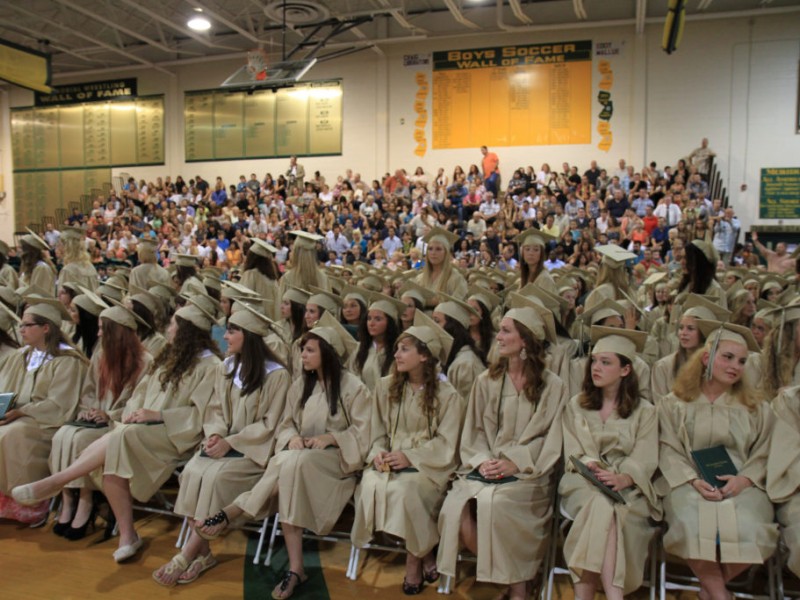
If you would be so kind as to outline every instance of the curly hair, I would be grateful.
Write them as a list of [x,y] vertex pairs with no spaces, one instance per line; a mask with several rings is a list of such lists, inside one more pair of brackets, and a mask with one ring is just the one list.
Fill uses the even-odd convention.
[[[522,339],[523,347],[526,351],[527,356],[523,364],[523,373],[525,377],[525,384],[524,389],[526,397],[532,404],[536,405],[546,384],[545,377],[546,366],[544,358],[545,354],[545,348],[542,342],[535,337],[529,329],[517,321],[512,319],[513,325]],[[505,376],[508,370],[508,357],[501,357],[490,366],[488,372],[490,378],[494,380]]]
[[86,249],[86,244],[84,239],[67,238],[69,239],[60,238],[60,242],[63,247],[63,255],[62,259],[64,265],[75,263],[84,263],[82,264],[92,265],[91,259],[90,255]]
[[[639,382],[631,360],[624,356],[617,354],[621,367],[630,366],[630,373],[621,379],[617,400],[618,404],[617,411],[621,418],[627,419],[640,403]],[[586,410],[600,410],[603,405],[603,390],[594,385],[591,374],[592,366],[591,356],[587,358],[582,387],[579,397],[579,405]]]
[[[385,353],[383,361],[380,368],[381,376],[386,376],[394,361],[393,353],[397,339],[400,334],[399,328],[396,321],[387,315],[387,326],[384,335],[384,345]],[[360,341],[358,350],[355,359],[356,372],[360,374],[363,370],[365,364],[373,341],[368,331],[366,319],[362,319],[358,327],[357,337]]]
[[[427,418],[432,418],[437,412],[438,372],[438,361],[423,342],[408,334],[402,334],[397,341],[410,340],[419,353],[427,359],[422,363],[422,371],[424,386],[424,392],[422,398],[423,409]],[[398,372],[396,364],[392,364],[391,377],[389,385],[388,398],[391,404],[399,403],[402,399],[404,388],[408,381],[408,373]]]
[[[694,352],[684,366],[680,369],[673,385],[673,394],[684,402],[691,402],[703,393],[703,386],[706,368],[702,361],[705,352],[710,352],[713,335],[703,346]],[[743,405],[752,411],[757,405],[761,403],[764,397],[762,392],[754,388],[749,381],[745,371],[739,380],[731,387],[729,394],[735,398]]]
[[179,385],[183,377],[187,373],[191,374],[199,361],[201,353],[206,350],[213,352],[217,357],[223,358],[216,343],[212,338],[209,331],[196,327],[193,323],[176,315],[174,316],[177,328],[173,340],[167,344],[153,363],[152,372],[160,370],[159,379],[162,391],[165,391],[170,384]]

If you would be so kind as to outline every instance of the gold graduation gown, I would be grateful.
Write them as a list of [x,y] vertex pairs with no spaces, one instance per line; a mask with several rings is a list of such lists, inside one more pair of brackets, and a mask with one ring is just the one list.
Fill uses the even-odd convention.
[[171,382],[163,390],[159,378],[162,368],[145,377],[135,389],[123,412],[123,418],[139,408],[162,411],[164,422],[152,424],[126,424],[115,422],[109,436],[103,475],[113,475],[129,480],[131,495],[139,501],[147,501],[169,477],[180,462],[188,459],[202,439],[202,418],[213,392],[215,372],[221,361],[210,350],[201,353],[193,369],[185,373],[177,386]]
[[197,452],[184,467],[180,477],[180,489],[175,507],[176,514],[201,519],[214,514],[229,504],[241,493],[252,488],[258,481],[274,451],[276,429],[282,417],[291,378],[287,369],[277,363],[268,361],[264,364],[266,378],[260,389],[242,396],[242,383],[238,375],[231,379],[227,377],[234,369],[234,357],[229,357],[216,369],[213,395],[206,412],[203,428],[206,439],[216,433],[231,445],[232,449],[244,455],[240,457],[209,458]]
[[385,358],[385,348],[377,349],[376,345],[372,343],[364,363],[363,367],[359,372],[356,362],[356,353],[352,354],[348,363],[348,367],[354,374],[359,375],[361,379],[367,387],[370,393],[374,392],[378,384],[382,377],[381,372],[381,365]]
[[158,283],[172,289],[171,277],[166,269],[155,263],[142,263],[133,268],[130,273],[128,289],[130,294],[134,294],[140,291],[149,289],[154,283]]
[[[778,534],[772,505],[765,491],[768,450],[774,423],[774,415],[768,403],[761,403],[751,411],[731,396],[724,394],[711,403],[703,393],[691,402],[684,402],[672,393],[659,403],[660,443],[659,465],[663,478],[657,482],[657,489],[662,496],[665,519],[669,527],[664,537],[664,548],[670,553],[685,559],[716,561],[718,537],[721,563],[759,564],[767,560],[774,552]],[[754,485],[743,490],[738,496],[717,502],[707,501],[691,486],[691,481],[700,476],[691,455],[691,451],[717,446],[724,445],[740,475],[748,477]]]
[[[574,520],[564,543],[564,555],[574,581],[579,581],[584,571],[600,573],[603,565],[608,534],[613,518],[617,534],[617,554],[613,583],[627,594],[641,587],[647,555],[647,548],[656,530],[648,522],[649,517],[661,519],[660,504],[651,481],[658,464],[658,421],[656,409],[643,399],[628,418],[621,418],[615,409],[604,424],[597,410],[587,410],[580,406],[579,395],[575,395],[567,404],[562,415],[565,472],[560,481],[561,509]],[[634,485],[620,492],[627,501],[625,505],[614,502],[576,472],[570,460],[571,455],[585,463],[602,460],[612,472],[627,474],[633,479]]]
[[0,427],[0,492],[8,496],[13,487],[42,479],[50,474],[48,463],[52,439],[58,428],[73,416],[78,404],[81,386],[87,368],[82,355],[67,346],[62,346],[62,355],[55,357],[27,346],[18,350],[5,360],[0,371],[0,391],[17,393],[16,406],[25,416]]
[[[343,370],[338,408],[335,415],[331,416],[326,393],[318,382],[303,407],[301,403],[304,379],[296,378],[289,391],[284,417],[277,431],[276,453],[269,462],[265,473],[253,489],[240,495],[233,503],[249,515],[258,520],[275,512],[275,493],[281,521],[322,535],[330,532],[353,493],[356,483],[355,473],[363,467],[370,439],[370,397],[366,387],[353,373]],[[338,448],[289,450],[288,443],[294,436],[313,437],[327,433],[333,434]]]
[[[427,288],[435,293],[443,292],[446,294],[456,298],[463,299],[467,298],[468,285],[466,280],[457,269],[452,268],[449,275],[446,280],[443,280],[441,273],[435,282],[428,282],[424,269],[414,278],[415,283]],[[431,309],[436,303],[430,305]]]
[[[107,390],[103,398],[98,398],[98,393],[100,361],[103,354],[102,347],[98,347],[93,354],[81,391],[78,410],[101,409],[108,414],[112,422],[120,420],[125,406],[139,382],[144,378],[151,368],[152,358],[148,352],[143,355],[143,366],[137,381],[125,388],[117,399],[113,398],[111,390]],[[50,472],[55,473],[68,468],[90,444],[108,432],[109,428],[87,428],[66,424],[60,427],[53,438],[49,462]],[[90,475],[81,477],[69,483],[64,487],[79,488],[85,487],[95,490],[102,490],[102,470],[98,469]]]
[[55,270],[46,261],[39,261],[30,274],[20,276],[19,281],[20,287],[29,286],[35,286],[39,289],[51,293],[55,296],[56,290],[55,288],[56,276]]
[[800,386],[795,386],[784,390],[773,400],[772,405],[776,418],[767,465],[767,492],[771,500],[776,504],[776,517],[782,528],[782,538],[789,552],[787,566],[796,576],[800,577],[800,495],[797,490],[800,486]]
[[[351,534],[353,545],[363,548],[371,539],[376,530],[404,539],[406,550],[415,556],[422,557],[429,553],[439,541],[436,520],[451,475],[456,469],[458,444],[466,403],[452,385],[444,380],[438,382],[434,415],[427,416],[422,405],[423,391],[414,391],[408,383],[404,387],[402,397],[398,403],[390,403],[389,392],[392,376],[380,379],[374,395],[371,423],[371,443],[362,480],[355,492],[355,518]],[[373,460],[378,453],[399,450],[405,454],[414,470],[381,472],[374,469]]]
[[167,344],[166,338],[160,332],[154,332],[147,338],[141,342],[147,351],[154,359],[158,357]]
[[[532,580],[543,561],[548,541],[555,483],[553,474],[562,452],[561,412],[567,397],[567,386],[555,375],[545,369],[545,384],[538,402],[535,406],[528,401],[523,390],[518,394],[508,374],[493,381],[487,370],[477,378],[470,395],[460,446],[461,465],[458,475],[446,497],[439,516],[440,540],[437,561],[439,572],[455,577],[462,509],[473,498],[477,504],[477,580],[508,584]],[[492,458],[509,459],[520,469],[516,481],[500,484],[493,484],[465,478],[485,461]]]
[[244,286],[254,291],[261,297],[266,315],[273,320],[278,320],[280,317],[280,308],[281,296],[278,295],[279,291],[278,281],[270,279],[255,268],[244,271],[239,283]]
[[66,283],[75,283],[93,291],[99,286],[97,271],[91,263],[74,262],[63,266],[58,275],[58,285],[61,286]]
[[0,285],[8,287],[15,291],[19,286],[19,277],[17,272],[10,264],[4,264],[0,270]]
[[447,379],[455,388],[459,394],[465,401],[469,398],[472,387],[475,380],[479,374],[486,370],[486,366],[481,361],[475,353],[468,346],[464,346],[459,351],[455,358],[447,370]]

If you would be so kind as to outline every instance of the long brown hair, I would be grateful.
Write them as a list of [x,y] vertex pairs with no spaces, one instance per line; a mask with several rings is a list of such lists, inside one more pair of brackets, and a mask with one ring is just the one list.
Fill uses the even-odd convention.
[[[57,325],[48,319],[39,315],[30,314],[32,321],[37,325],[41,326],[48,325],[49,328],[45,338],[46,353],[54,357],[66,355],[73,355],[81,359],[84,363],[88,363],[88,359],[63,333],[59,324]],[[63,349],[61,345],[66,345],[70,349]]]
[[177,329],[173,341],[167,344],[153,363],[153,372],[160,368],[159,380],[163,392],[171,384],[178,385],[185,374],[191,374],[200,359],[200,354],[208,349],[218,357],[223,358],[216,343],[211,337],[209,331],[197,327],[189,321],[175,314]]
[[[436,396],[438,389],[438,375],[437,371],[438,361],[422,341],[408,334],[403,334],[398,338],[397,343],[403,340],[410,340],[419,353],[427,359],[422,364],[422,371],[424,386],[424,392],[422,398],[422,403],[425,414],[429,419],[437,413],[437,401]],[[389,388],[389,400],[391,404],[398,403],[402,400],[404,387],[408,381],[408,373],[402,373],[397,370],[396,363],[392,363],[391,378]],[[396,344],[392,351],[396,349]]]
[[114,402],[118,399],[124,390],[135,385],[144,366],[144,348],[139,339],[136,331],[121,325],[109,319],[103,318],[101,324],[103,333],[101,339],[103,353],[99,363],[98,390],[98,398],[102,399],[110,390]]
[[[543,343],[536,338],[526,326],[511,318],[512,323],[522,339],[527,356],[523,363],[523,373],[525,377],[525,384],[524,389],[526,397],[534,405],[538,403],[541,393],[545,386],[545,373],[546,367],[544,359],[545,351]],[[489,367],[489,377],[495,380],[504,376],[508,369],[508,361],[507,357],[501,357]]]
[[[640,403],[638,376],[635,371],[631,360],[624,356],[616,354],[623,369],[626,365],[630,367],[630,373],[621,379],[617,401],[617,411],[620,417],[625,419],[629,417]],[[603,403],[603,389],[595,386],[591,376],[592,363],[591,356],[587,358],[582,387],[579,399],[580,406],[587,410],[601,410]]]

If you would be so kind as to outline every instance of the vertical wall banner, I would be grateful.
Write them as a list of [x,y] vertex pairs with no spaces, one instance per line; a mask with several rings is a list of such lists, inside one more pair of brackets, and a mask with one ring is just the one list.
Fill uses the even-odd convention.
[[597,131],[601,138],[597,146],[602,152],[609,152],[613,144],[613,134],[611,125],[614,109],[612,97],[612,89],[614,85],[614,74],[611,61],[611,57],[620,55],[622,45],[610,42],[598,42],[595,46],[595,55],[600,58],[597,62],[597,70],[600,76],[597,99],[600,109],[598,115]]
[[416,143],[414,154],[419,157],[424,157],[427,151],[427,142],[425,130],[428,121],[427,100],[429,92],[429,84],[427,74],[423,72],[416,72],[416,81],[418,88],[415,98],[414,109],[417,116],[415,121],[414,140]]

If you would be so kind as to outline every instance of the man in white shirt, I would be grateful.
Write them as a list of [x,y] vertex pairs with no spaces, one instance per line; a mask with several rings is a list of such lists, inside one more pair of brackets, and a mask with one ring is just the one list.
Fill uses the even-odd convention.
[[680,208],[672,202],[672,196],[667,193],[653,212],[656,217],[664,219],[668,228],[671,228],[677,225],[681,221],[682,217]]
[[396,251],[402,251],[402,240],[396,235],[396,231],[394,227],[388,227],[388,235],[383,241],[382,245],[386,253],[386,257],[392,257]]
[[326,249],[331,252],[335,252],[338,258],[346,253],[350,249],[350,244],[345,236],[341,232],[341,228],[339,223],[335,222],[332,227],[332,230],[327,233],[326,238]]
[[479,211],[486,220],[493,219],[500,212],[501,206],[497,203],[493,193],[487,191],[484,195],[484,200],[479,207]]

